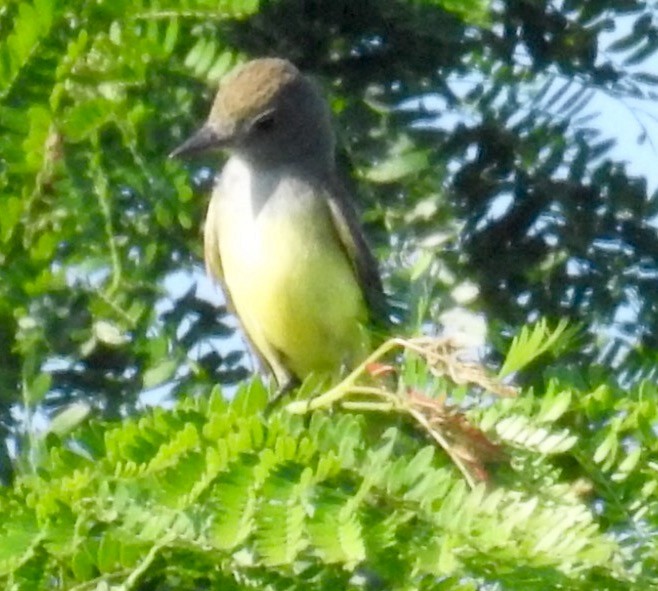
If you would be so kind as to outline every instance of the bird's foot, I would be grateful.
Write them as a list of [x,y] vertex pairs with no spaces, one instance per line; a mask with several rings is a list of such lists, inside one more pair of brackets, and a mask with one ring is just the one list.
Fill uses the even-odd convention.
[[265,408],[265,416],[268,416],[271,412],[280,402],[284,398],[300,385],[298,378],[290,377],[283,385],[279,387],[276,393],[272,399],[268,402]]

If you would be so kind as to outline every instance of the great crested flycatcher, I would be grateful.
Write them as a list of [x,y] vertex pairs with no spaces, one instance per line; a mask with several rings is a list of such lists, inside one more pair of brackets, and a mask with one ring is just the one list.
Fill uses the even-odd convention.
[[208,119],[201,129],[172,152],[171,156],[182,156],[213,149],[225,149],[230,156],[215,183],[206,218],[204,233],[205,260],[208,271],[222,286],[230,308],[237,314],[248,338],[261,360],[272,372],[282,390],[313,374],[337,377],[343,366],[348,368],[362,361],[372,348],[368,325],[386,318],[386,305],[376,262],[366,243],[351,204],[337,177],[329,106],[315,85],[287,60],[268,58],[251,61],[231,72],[221,83]]

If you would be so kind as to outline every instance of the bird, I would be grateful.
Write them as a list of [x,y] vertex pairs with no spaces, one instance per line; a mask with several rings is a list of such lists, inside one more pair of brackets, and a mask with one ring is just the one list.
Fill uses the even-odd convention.
[[274,378],[281,392],[287,392],[313,374],[334,381],[347,369],[354,369],[373,349],[373,327],[387,324],[387,305],[377,262],[369,247],[353,207],[352,198],[339,180],[335,155],[335,143],[330,106],[316,84],[287,59],[269,57],[254,59],[237,67],[222,79],[206,122],[171,153],[170,157],[188,157],[208,151],[223,151],[229,155],[222,170],[215,179],[204,226],[204,256],[208,274],[222,286],[228,308],[236,314],[249,343],[264,367]]

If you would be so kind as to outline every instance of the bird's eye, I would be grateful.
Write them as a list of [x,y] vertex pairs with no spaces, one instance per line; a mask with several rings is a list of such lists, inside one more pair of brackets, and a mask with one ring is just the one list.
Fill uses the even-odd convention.
[[260,132],[268,132],[273,128],[275,121],[274,115],[274,111],[270,110],[263,113],[257,116],[253,121],[251,127],[254,130]]

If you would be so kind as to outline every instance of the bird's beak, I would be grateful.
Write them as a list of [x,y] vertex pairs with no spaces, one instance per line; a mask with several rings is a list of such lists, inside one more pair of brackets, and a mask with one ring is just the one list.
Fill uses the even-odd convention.
[[231,131],[218,128],[209,124],[205,124],[189,138],[176,148],[169,154],[169,158],[173,158],[201,153],[213,149],[219,149],[227,147],[230,143],[234,135]]

